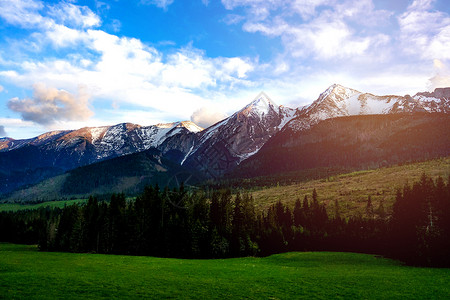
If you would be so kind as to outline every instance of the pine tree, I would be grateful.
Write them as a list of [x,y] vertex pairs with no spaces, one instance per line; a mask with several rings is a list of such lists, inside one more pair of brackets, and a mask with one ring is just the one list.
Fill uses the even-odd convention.
[[341,218],[340,212],[340,208],[339,204],[338,199],[335,199],[334,202],[335,218],[336,220],[340,220]]
[[298,197],[295,203],[293,212],[294,226],[298,226],[301,225],[303,220],[302,215],[303,214],[301,201],[300,200]]
[[366,215],[368,219],[372,220],[374,217],[374,211],[372,202],[371,197],[369,194],[367,201],[366,210]]
[[379,218],[381,221],[385,221],[386,217],[386,212],[384,206],[384,201],[385,200],[381,199],[379,205],[378,210],[377,208],[377,213],[379,217]]

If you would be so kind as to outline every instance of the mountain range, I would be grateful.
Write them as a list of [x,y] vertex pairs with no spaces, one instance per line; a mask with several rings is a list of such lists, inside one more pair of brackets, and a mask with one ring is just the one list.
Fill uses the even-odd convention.
[[[285,153],[284,161],[296,161],[293,149],[301,149],[310,138],[316,134],[329,136],[321,141],[330,141],[330,134],[352,134],[358,136],[358,141],[364,140],[363,131],[367,136],[376,137],[384,136],[388,140],[394,137],[381,134],[387,130],[407,142],[408,136],[395,129],[403,128],[408,132],[413,128],[420,129],[435,140],[440,140],[438,150],[428,153],[432,156],[450,154],[448,119],[450,111],[450,88],[441,88],[431,92],[418,93],[413,96],[377,96],[334,84],[325,91],[310,105],[294,109],[278,105],[264,93],[260,93],[253,101],[229,117],[205,129],[189,121],[143,126],[127,123],[110,126],[82,128],[78,130],[52,131],[31,139],[19,140],[8,138],[0,138],[0,195],[9,193],[24,186],[30,185],[77,168],[108,160],[114,163],[115,158],[150,150],[156,148],[163,157],[186,170],[192,170],[207,178],[218,178],[236,171],[240,174],[264,175],[272,170],[289,171],[303,166],[295,163],[286,168],[268,167],[277,164],[276,153]],[[322,123],[326,120],[335,120],[353,116],[364,116],[348,122],[342,120]],[[377,122],[371,115],[403,116],[399,118],[382,118]],[[300,151],[305,160],[317,160],[315,153],[306,154]],[[390,143],[378,137],[379,144],[370,145],[383,148],[382,143]],[[439,127],[434,128],[432,133],[428,131],[432,123]],[[405,156],[404,160],[422,158]],[[325,162],[311,167],[326,166]],[[313,147],[325,148],[318,143]],[[314,128],[323,123],[320,130]],[[388,152],[375,159],[381,159]],[[356,145],[352,142],[344,145]],[[406,151],[413,151],[414,147],[410,148]]]

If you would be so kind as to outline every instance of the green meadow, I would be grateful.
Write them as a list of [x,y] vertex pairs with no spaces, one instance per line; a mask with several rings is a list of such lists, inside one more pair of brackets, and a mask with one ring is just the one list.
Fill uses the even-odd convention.
[[450,292],[450,269],[415,268],[401,265],[399,262],[370,255],[350,253],[308,252],[300,253],[296,252],[280,254],[262,258],[253,257],[229,259],[197,260],[112,255],[39,252],[35,246],[4,244],[0,245],[0,298],[11,299],[73,299],[102,298],[115,299],[132,298],[174,298],[219,299],[238,298],[293,299],[297,298],[312,299],[328,299],[332,298],[351,299],[359,298],[368,299],[448,299]]
[[62,208],[67,205],[68,206],[74,204],[81,204],[87,202],[87,199],[77,199],[73,200],[50,201],[36,204],[29,204],[7,203],[1,203],[0,206],[0,212],[7,211],[17,211],[21,210],[45,208],[45,207],[54,208]]

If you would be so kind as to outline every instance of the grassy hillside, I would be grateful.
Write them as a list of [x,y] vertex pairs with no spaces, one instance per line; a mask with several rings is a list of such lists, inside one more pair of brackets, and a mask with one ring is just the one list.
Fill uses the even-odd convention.
[[62,198],[62,195],[60,191],[63,184],[68,176],[68,174],[63,174],[43,181],[34,185],[18,190],[2,198],[2,202],[7,202],[14,203],[12,202],[23,203],[36,202],[49,201]]
[[4,203],[0,204],[0,212],[7,211],[14,211],[32,209],[37,209],[47,207],[52,208],[59,207],[57,208],[62,208],[67,205],[71,205],[77,203],[83,203],[87,202],[87,199],[76,199],[74,200],[49,201],[37,204],[26,204],[8,203]]
[[7,196],[2,197],[1,202],[20,203],[32,203],[55,200],[63,198],[88,198],[89,195],[105,195],[124,192],[128,195],[135,195],[141,193],[146,185],[153,185],[158,184],[162,187],[175,184],[175,177],[179,180],[183,180],[183,178],[189,178],[192,184],[201,177],[188,171],[155,149],[150,149],[145,151],[111,159],[75,169],[63,174],[43,181],[39,183],[13,192]]
[[306,194],[311,199],[313,188],[317,189],[319,201],[323,201],[326,205],[329,213],[334,213],[334,207],[335,199],[339,201],[340,212],[342,216],[354,216],[359,213],[364,215],[368,197],[370,194],[375,211],[379,206],[381,200],[383,201],[384,207],[388,213],[391,211],[395,197],[397,188],[401,188],[407,182],[412,183],[418,181],[423,172],[434,178],[441,176],[446,180],[450,174],[450,157],[438,159],[420,163],[415,163],[364,171],[350,173],[333,176],[325,179],[313,180],[291,185],[266,188],[251,192],[259,209],[266,209],[271,205],[280,200],[284,203],[293,205],[298,197],[301,201]]
[[129,256],[38,252],[35,246],[0,244],[0,295],[6,299],[19,298],[41,299],[104,298],[194,298],[198,299],[227,298],[270,298],[279,299],[308,298],[348,298],[380,299],[393,298],[415,299],[446,298],[450,292],[450,269],[436,269],[405,267],[394,261],[363,254],[318,252],[314,253],[286,253],[263,258],[243,258],[219,260],[188,260]]
[[[358,214],[364,215],[368,197],[370,194],[375,211],[383,200],[385,211],[390,214],[394,200],[397,188],[401,187],[407,182],[412,183],[418,181],[421,175],[425,173],[434,178],[441,175],[446,181],[450,173],[450,157],[418,163],[414,163],[391,167],[341,174],[323,179],[307,181],[295,184],[264,188],[251,191],[258,209],[265,210],[280,199],[284,203],[292,205],[298,197],[301,201],[306,194],[311,198],[314,187],[318,192],[319,200],[325,202],[329,213],[333,214],[335,199],[339,202],[341,216],[345,217],[354,216]],[[51,201],[38,204],[29,204],[25,205],[8,203],[0,204],[0,211],[7,211],[23,209],[30,209],[48,206],[53,207],[60,207],[84,200],[68,200],[66,201]],[[30,196],[35,195],[34,191],[41,193],[50,182],[46,181],[27,190],[20,191],[22,193],[31,192]],[[28,199],[24,193],[22,199]]]

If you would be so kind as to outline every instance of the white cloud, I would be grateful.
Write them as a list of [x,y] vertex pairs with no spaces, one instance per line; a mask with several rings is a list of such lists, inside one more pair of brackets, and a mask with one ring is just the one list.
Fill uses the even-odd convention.
[[191,117],[191,121],[204,128],[206,128],[226,118],[227,116],[226,114],[212,107],[202,107],[194,112]]
[[434,0],[415,0],[408,6],[408,10],[427,10],[432,8],[432,4],[436,1]]
[[7,134],[4,134],[17,139],[24,138],[30,138],[38,135],[44,131],[45,129],[38,125],[32,122],[19,119],[15,118],[0,118],[0,122],[7,132]]
[[[271,1],[267,2],[256,0],[228,0],[223,4],[230,9],[239,6],[247,7],[248,11],[243,28],[246,31],[254,33],[258,32],[271,37],[281,37],[286,49],[286,52],[295,57],[312,57],[318,60],[342,59],[365,55],[375,56],[377,48],[385,46],[389,40],[388,36],[379,32],[365,31],[364,27],[374,27],[385,23],[392,13],[382,10],[376,10],[371,0],[349,0],[342,3],[330,0],[311,0]],[[266,12],[256,17],[253,12],[256,6]],[[361,26],[353,26],[355,23]],[[300,19],[294,17],[298,15]]]
[[245,17],[240,15],[234,14],[227,14],[222,20],[224,23],[228,25],[237,24],[241,22],[245,19]]
[[[332,83],[338,83],[361,90],[379,94],[412,94],[427,87],[446,84],[449,50],[449,14],[433,10],[433,1],[414,1],[405,12],[392,17],[392,12],[377,9],[372,0],[287,0],[221,0],[228,13],[221,21],[227,24],[241,24],[244,31],[272,38],[266,45],[275,49],[271,57],[208,57],[206,52],[189,45],[176,49],[171,41],[171,52],[164,53],[138,39],[109,33],[99,29],[100,18],[87,8],[68,1],[51,6],[46,1],[0,1],[0,17],[10,24],[23,27],[32,32],[30,37],[10,42],[21,47],[20,57],[9,56],[10,49],[0,49],[0,78],[26,90],[38,81],[61,92],[66,90],[75,100],[79,85],[84,85],[90,100],[85,109],[95,110],[96,116],[82,122],[69,117],[53,118],[55,128],[74,128],[78,126],[131,122],[147,125],[154,123],[196,118],[205,125],[215,120],[208,120],[207,112],[224,112],[230,114],[241,108],[263,89],[278,103],[295,106],[311,102]],[[21,112],[26,113],[25,102],[39,112],[30,119],[39,120],[39,113],[50,112],[43,100],[35,95],[29,99],[16,99]],[[141,2],[167,9],[173,1],[145,1]],[[432,70],[430,59],[439,59],[444,68]],[[19,132],[14,127],[1,122],[11,135]],[[113,32],[120,29],[120,22],[114,31],[110,21],[102,25]],[[48,47],[53,47],[52,56],[46,56]]]
[[438,74],[428,80],[430,81],[429,89],[432,91],[437,88],[439,88],[450,87],[450,76],[448,75],[444,75]]
[[389,37],[383,34],[379,34],[370,36],[359,36],[343,21],[338,19],[334,20],[326,15],[324,15],[306,24],[302,24],[293,26],[280,19],[276,19],[274,23],[270,24],[254,23],[248,23],[243,26],[245,30],[251,32],[261,32],[270,36],[281,36],[287,50],[293,57],[304,57],[311,56],[319,60],[327,60],[335,58],[352,58],[359,55],[365,55],[372,51],[373,49],[387,44]]
[[33,98],[24,98],[26,99],[13,98],[8,101],[8,107],[13,111],[20,113],[24,121],[31,121],[40,124],[47,125],[61,120],[64,121],[87,120],[94,114],[88,107],[89,97],[84,90],[84,88],[80,87],[77,96],[75,96],[66,91],[53,88],[48,88],[42,84],[35,84],[33,87],[34,91]]
[[46,37],[54,46],[59,47],[65,47],[72,46],[75,44],[88,38],[85,32],[70,28],[63,25],[58,24],[54,24],[46,31]]
[[0,118],[0,123],[7,127],[12,127],[21,128],[30,127],[36,124],[30,121],[25,121],[21,119],[13,118]]
[[0,137],[4,137],[8,135],[7,134],[5,130],[5,127],[2,125],[0,125]]
[[340,2],[334,8],[336,14],[342,17],[346,20],[368,27],[382,27],[389,23],[389,19],[394,13],[386,10],[382,10],[376,9],[374,4],[372,0],[346,0],[348,1]]
[[1,93],[4,89],[4,88],[1,84],[0,86],[0,91]]
[[173,0],[141,0],[141,3],[147,5],[156,5],[156,6],[164,9],[165,10],[175,1]]
[[59,23],[64,24],[70,26],[86,28],[94,27],[99,26],[101,22],[99,17],[95,14],[86,6],[80,6],[65,2],[61,2],[49,8],[49,16],[51,17]]
[[26,88],[37,82],[43,82],[48,86],[61,88],[70,91],[76,91],[78,85],[85,85],[93,98],[108,99],[116,104],[127,103],[159,111],[167,111],[166,117],[171,113],[173,121],[174,117],[189,118],[193,110],[204,105],[208,102],[209,89],[216,89],[231,92],[238,86],[245,86],[247,75],[255,69],[254,62],[246,58],[234,57],[228,58],[224,57],[208,58],[203,51],[188,46],[170,54],[166,55],[134,38],[120,37],[98,30],[77,28],[70,28],[64,25],[55,24],[51,29],[45,29],[41,32],[55,47],[66,47],[70,50],[76,47],[67,47],[71,44],[76,46],[77,52],[64,58],[40,60],[29,59],[19,64],[20,68],[0,71],[0,76]]
[[429,90],[433,91],[433,90],[437,88],[450,87],[450,68],[443,61],[436,59],[433,61],[433,65],[435,70],[435,75],[431,78],[429,80]]
[[292,9],[300,15],[304,20],[308,20],[309,19],[317,14],[316,8],[321,7],[319,6],[329,5],[333,3],[335,1],[329,0],[294,0],[291,5]]
[[202,86],[206,86],[215,85],[215,78],[211,74],[214,69],[213,61],[206,60],[200,55],[198,53],[189,51],[181,51],[168,57],[167,63],[161,71],[162,81],[169,86],[175,86],[183,88],[199,88]]
[[232,58],[226,58],[222,60],[221,64],[226,74],[234,74],[239,78],[244,78],[246,77],[248,72],[251,72],[254,68],[254,67],[249,61],[245,61],[244,59],[236,57]]
[[431,10],[434,1],[415,1],[408,7],[407,11],[398,17],[399,24],[401,33],[400,38],[404,51],[411,55],[417,55],[427,59],[450,59],[450,17],[447,13]]
[[7,22],[14,25],[18,25],[22,27],[29,28],[42,23],[43,19],[39,12],[44,6],[41,1],[17,0],[2,0],[0,3],[0,16]]
[[120,20],[115,19],[113,20],[112,21],[111,25],[110,25],[114,32],[119,32],[121,30],[122,24],[120,21]]
[[272,10],[282,7],[286,6],[286,2],[292,2],[290,1],[268,0],[222,0],[222,3],[227,10],[231,10],[235,9],[239,7],[245,7],[247,10],[247,18],[253,21],[260,21],[264,20],[270,16]]

